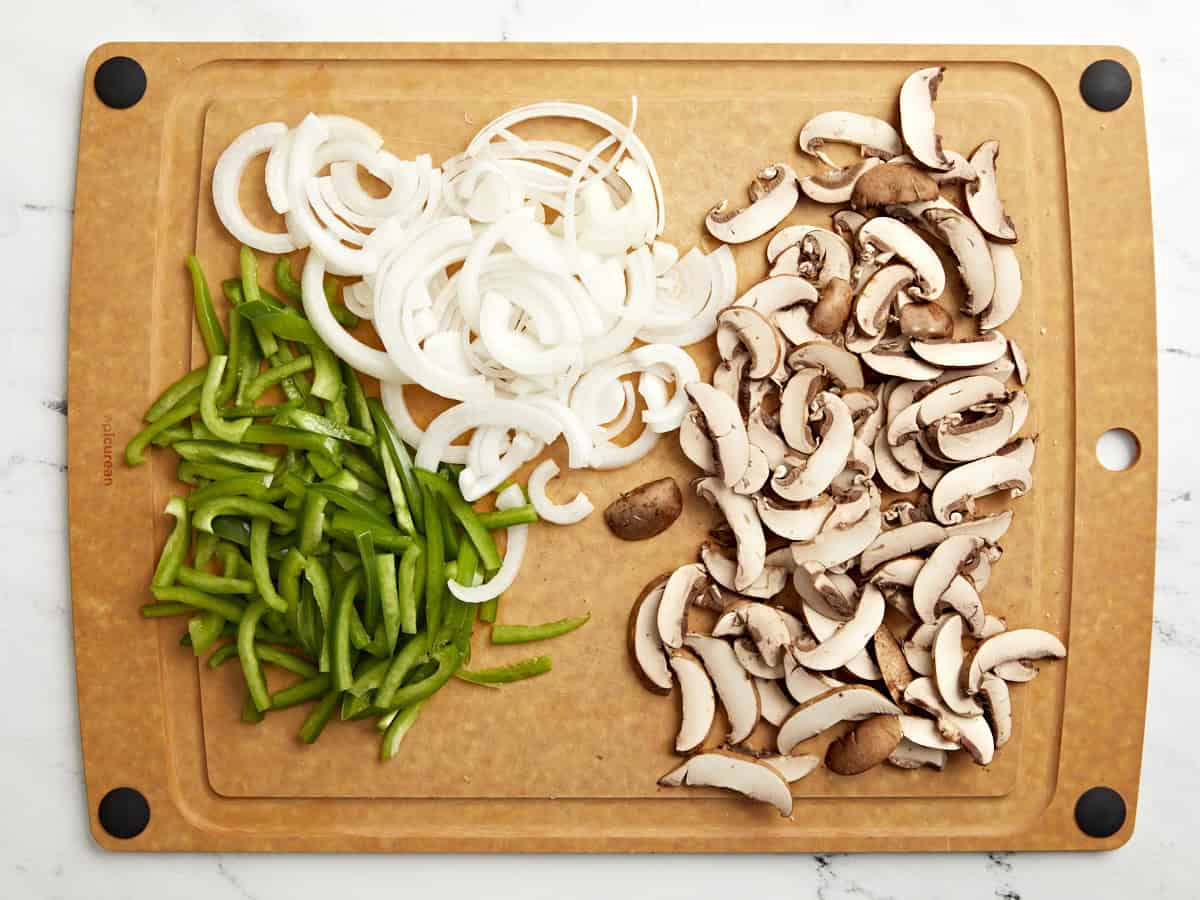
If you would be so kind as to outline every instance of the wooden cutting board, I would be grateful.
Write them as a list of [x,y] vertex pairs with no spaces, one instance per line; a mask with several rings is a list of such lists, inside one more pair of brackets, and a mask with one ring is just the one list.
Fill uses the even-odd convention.
[[[103,847],[138,850],[555,851],[766,851],[1107,849],[1129,840],[1136,809],[1152,613],[1157,438],[1153,268],[1143,113],[1135,61],[1121,49],[1078,47],[145,44],[101,46],[88,60],[80,140],[71,298],[69,395],[71,559],[80,714],[92,830]],[[572,99],[627,116],[630,95],[639,96],[638,132],[654,154],[668,199],[667,240],[711,248],[700,222],[717,199],[740,200],[754,171],[775,160],[814,170],[794,147],[802,121],[824,109],[849,109],[894,119],[897,89],[911,69],[939,62],[949,66],[936,109],[946,145],[968,151],[987,137],[1001,139],[1004,199],[1018,226],[1025,291],[1019,315],[1003,330],[1021,344],[1032,365],[1030,432],[1040,435],[1033,492],[1022,500],[985,599],[990,612],[1064,635],[1071,657],[1015,691],[1016,736],[986,770],[957,759],[944,773],[881,768],[854,779],[819,772],[797,784],[793,819],[718,793],[660,789],[655,779],[671,767],[677,700],[649,695],[638,685],[625,656],[624,629],[630,603],[647,580],[692,558],[713,514],[691,499],[680,522],[658,540],[622,545],[607,533],[598,515],[573,528],[533,527],[530,558],[500,617],[530,623],[591,610],[590,625],[554,643],[552,675],[494,692],[455,682],[429,705],[395,761],[379,764],[372,723],[333,726],[309,749],[293,737],[305,710],[275,713],[254,729],[241,723],[238,672],[202,670],[178,641],[179,621],[147,623],[138,614],[168,522],[160,511],[177,486],[169,453],[129,470],[120,455],[151,398],[199,359],[182,257],[195,248],[214,283],[236,271],[236,246],[221,229],[210,200],[212,164],[230,138],[254,123],[335,111],[361,117],[382,131],[393,153],[446,158],[496,113],[537,99]],[[685,484],[693,472],[670,440],[629,470],[568,476],[599,507],[635,484],[668,473]],[[1133,97],[1114,112],[1097,112],[1080,99],[1079,76],[1090,61],[1114,57],[1134,73]],[[125,111],[103,105],[91,86],[99,63],[119,54],[137,59],[149,78],[145,97]],[[116,839],[100,824],[100,802],[117,787],[132,787],[150,803],[149,826],[133,839]],[[1076,801],[1097,785],[1114,789],[1129,810],[1122,827],[1107,838],[1088,837],[1076,823]],[[1096,440],[1113,426],[1130,430],[1140,442],[1140,457],[1126,472],[1109,472],[1096,461]],[[736,249],[742,290],[766,273],[761,241]],[[529,649],[492,647],[476,635],[477,665],[503,664]],[[266,220],[265,199],[253,174],[242,188],[247,209]],[[794,219],[820,223],[830,210],[802,204]],[[703,368],[713,365],[713,349],[691,348]]]

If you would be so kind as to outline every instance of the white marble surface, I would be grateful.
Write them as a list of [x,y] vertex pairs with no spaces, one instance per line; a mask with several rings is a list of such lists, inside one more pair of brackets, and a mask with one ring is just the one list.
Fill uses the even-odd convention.
[[[26,4],[0,28],[0,266],[6,274],[0,320],[0,494],[0,576],[4,636],[0,680],[10,691],[0,728],[0,898],[136,898],[169,895],[221,899],[360,897],[369,891],[404,892],[439,881],[444,896],[697,897],[756,888],[773,897],[892,898],[1195,897],[1194,830],[1200,826],[1200,775],[1190,742],[1200,739],[1200,613],[1189,596],[1200,584],[1193,523],[1200,514],[1200,477],[1184,465],[1200,422],[1200,301],[1200,258],[1192,225],[1197,196],[1191,160],[1200,141],[1194,101],[1200,76],[1186,5],[1150,2],[958,4],[937,17],[903,13],[893,5],[852,1],[752,4],[537,0],[436,4],[249,0],[236,4],[117,0],[102,3],[61,1]],[[839,41],[1122,43],[1139,54],[1145,85],[1155,218],[1162,432],[1157,593],[1150,697],[1138,829],[1126,849],[1102,855],[806,856],[771,858],[334,858],[318,856],[144,856],[108,854],[97,849],[87,834],[75,704],[66,546],[65,386],[68,268],[81,71],[87,52],[105,40],[372,40],[378,39]]]

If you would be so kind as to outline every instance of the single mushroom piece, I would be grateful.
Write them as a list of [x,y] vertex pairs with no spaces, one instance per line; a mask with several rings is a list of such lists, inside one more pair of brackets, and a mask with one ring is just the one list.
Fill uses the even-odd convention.
[[915,276],[915,287],[911,292],[914,296],[927,300],[934,300],[942,294],[945,288],[945,271],[935,251],[910,227],[897,219],[885,216],[879,216],[868,221],[858,232],[857,241],[861,252],[869,256],[886,255],[890,258],[899,257],[913,269]]
[[823,673],[810,672],[794,659],[797,649],[794,645],[784,655],[783,661],[785,685],[789,694],[798,703],[804,703],[834,688],[841,687],[843,683]]
[[933,489],[931,505],[936,519],[943,524],[950,525],[960,523],[973,512],[974,502],[977,498],[1000,492],[1009,492],[1013,497],[1021,496],[1029,490],[1032,484],[1031,473],[1013,459],[995,455],[958,466],[941,478]]
[[903,691],[913,679],[913,674],[898,641],[886,624],[881,624],[877,629],[873,639],[876,662],[880,670],[884,684],[893,701],[898,705],[903,704]]
[[943,368],[963,368],[983,366],[995,361],[1007,352],[1008,340],[1000,331],[986,333],[978,337],[959,340],[913,340],[911,344],[912,350],[920,357],[927,362]]
[[801,343],[787,357],[787,365],[796,373],[810,368],[823,369],[842,389],[859,389],[866,386],[861,365],[855,355],[827,341]]
[[1039,673],[1039,668],[1022,660],[1014,660],[1009,662],[1001,663],[995,666],[993,673],[1010,683],[1027,683],[1034,680]]
[[818,563],[809,561],[796,566],[792,572],[794,588],[805,604],[825,617],[839,621],[846,621],[852,617],[858,605],[858,590],[852,579],[846,584],[842,577],[832,577],[824,567]]
[[630,611],[627,633],[629,653],[639,678],[648,689],[656,693],[667,694],[672,690],[673,682],[657,622],[659,606],[669,576],[664,574],[655,579],[645,586]]
[[850,315],[853,299],[850,283],[844,278],[836,277],[829,280],[820,290],[820,299],[810,312],[808,325],[821,335],[832,335],[840,333],[844,327]]
[[1016,341],[1010,338],[1009,341],[1008,351],[1013,361],[1015,368],[1018,383],[1024,386],[1028,381],[1030,372],[1028,364],[1024,355]]
[[1007,531],[1011,524],[1013,516],[1012,510],[1005,510],[997,514],[964,520],[957,524],[949,525],[945,528],[947,536],[962,535],[974,535],[982,538],[990,544],[997,544]]
[[902,738],[900,722],[898,715],[880,715],[863,721],[842,737],[830,744],[825,758],[826,766],[835,773],[841,775],[857,775],[884,762],[896,749]]
[[902,334],[915,340],[939,340],[953,337],[953,318],[935,302],[912,302],[904,305],[900,310],[898,320],[899,327]]
[[685,783],[690,786],[710,786],[732,791],[754,800],[772,805],[785,817],[792,815],[793,805],[790,787],[782,774],[770,765],[752,757],[723,750],[712,750],[694,756],[658,781],[665,786],[677,786]]
[[[833,633],[812,650],[795,653],[797,661],[806,668],[819,671],[829,671],[844,666],[867,646],[882,623],[885,611],[885,602],[882,594],[875,586],[868,583],[862,591],[857,608],[850,619],[840,624]],[[810,628],[814,624],[810,618]]]
[[777,726],[789,715],[795,705],[787,696],[776,680],[760,678],[755,678],[755,686],[760,699],[762,718],[772,725]]
[[762,603],[747,601],[738,601],[726,610],[714,625],[712,635],[718,637],[749,635],[766,664],[773,667],[780,663],[783,648],[791,642],[791,633],[777,609]]
[[997,455],[1011,458],[1027,469],[1032,469],[1035,460],[1036,446],[1036,440],[1027,437],[1014,439],[996,451]]
[[1007,322],[1017,310],[1022,292],[1022,281],[1019,263],[1015,250],[1011,245],[989,242],[989,252],[991,256],[994,274],[995,288],[991,304],[980,315],[978,321],[981,330],[992,330]]
[[979,693],[983,675],[1004,663],[1051,658],[1060,659],[1066,657],[1066,649],[1056,636],[1038,629],[1026,628],[1007,631],[983,641],[977,645],[967,658],[963,671],[963,684],[966,691],[971,694]]
[[833,230],[844,240],[849,244],[854,242],[859,229],[867,220],[866,216],[854,210],[843,209],[833,214],[832,219]]
[[858,327],[864,334],[875,336],[883,333],[897,298],[905,292],[915,281],[915,273],[911,267],[901,264],[891,264],[883,267],[873,274],[862,288],[855,303],[855,320]]
[[936,133],[933,104],[937,97],[939,86],[946,68],[939,66],[922,69],[909,75],[902,85],[899,99],[901,126],[904,142],[912,156],[923,165],[933,170],[946,171],[953,168],[953,163],[943,151],[941,136]]
[[959,716],[944,705],[932,680],[926,676],[913,681],[905,691],[905,698],[908,703],[933,715],[943,736],[959,744],[978,765],[989,765],[994,756],[995,748],[994,735],[983,716],[969,717]]
[[682,452],[695,466],[709,474],[716,474],[717,464],[712,442],[705,430],[702,414],[694,410],[684,416],[679,431],[679,441]]
[[961,378],[935,387],[922,397],[917,414],[917,425],[922,428],[930,426],[939,420],[982,404],[1005,402],[1009,394],[1001,382],[989,376],[978,375]]
[[805,503],[794,505],[783,505],[769,496],[760,493],[754,499],[760,519],[763,525],[773,533],[792,541],[808,541],[816,537],[836,505],[832,497],[825,493]]
[[649,482],[622,494],[607,507],[604,514],[605,521],[612,533],[623,541],[638,541],[647,539],[662,533],[676,521],[682,512],[682,493],[673,478],[667,477]]
[[867,488],[871,498],[869,511],[860,521],[846,528],[822,530],[812,541],[792,543],[791,550],[794,562],[798,565],[811,560],[830,568],[841,565],[857,556],[872,543],[882,530],[879,492],[870,482]]
[[750,444],[763,452],[768,466],[772,471],[780,465],[788,452],[788,446],[778,432],[779,423],[776,417],[764,412],[762,408],[751,409],[746,422],[747,434]]
[[818,768],[820,764],[820,758],[812,755],[799,755],[795,756],[777,755],[768,755],[760,758],[761,762],[770,766],[778,771],[788,783],[793,783],[806,777]]
[[730,644],[716,637],[692,633],[686,636],[685,646],[695,652],[703,662],[726,712],[730,727],[728,742],[732,744],[740,743],[748,738],[761,715],[760,701],[752,679],[739,662]]
[[991,725],[995,738],[995,744],[998,749],[1003,746],[1010,740],[1012,733],[1012,712],[1010,692],[1005,680],[991,672],[983,676],[979,695],[987,718]]
[[722,201],[709,212],[704,225],[712,236],[727,244],[742,243],[756,239],[776,227],[795,207],[799,194],[798,180],[794,171],[786,164],[778,163],[760,170],[750,188],[751,205],[737,210],[730,210],[727,201]]
[[1015,243],[1018,238],[1014,223],[1007,214],[998,192],[996,170],[996,162],[999,152],[999,141],[989,140],[981,144],[971,156],[970,163],[978,178],[965,186],[965,197],[971,216],[991,241],[1007,244]]
[[1014,374],[1015,367],[1010,358],[1005,354],[991,363],[981,366],[959,369],[950,369],[933,380],[933,385],[936,386],[970,376],[988,376],[1004,383]]
[[734,580],[734,589],[740,591],[753,585],[762,574],[765,567],[766,541],[753,499],[734,492],[715,477],[709,476],[696,482],[696,490],[699,496],[719,508],[732,529],[737,542],[737,568]]
[[[936,523],[924,521],[917,521],[882,532],[863,552],[860,559],[860,570],[865,574],[871,573],[884,564],[907,556],[917,564],[914,571],[919,571],[921,561],[908,556],[939,544],[946,538],[945,529]],[[910,581],[907,586],[911,586],[914,582]]]
[[885,485],[894,491],[901,493],[907,493],[917,489],[920,484],[919,475],[902,466],[896,458],[887,440],[886,431],[881,429],[876,436],[873,447],[876,466],[878,475]]
[[808,280],[795,275],[777,275],[767,277],[754,285],[735,301],[734,305],[749,307],[768,317],[777,312],[799,305],[814,305],[818,298],[816,286]]
[[[819,394],[813,404],[813,411],[824,415],[821,438],[815,450],[805,460],[787,459],[775,471],[771,484],[775,493],[785,500],[796,502],[812,500],[826,490],[834,479],[844,468],[854,440],[851,414],[843,401],[835,394],[825,391]],[[786,438],[789,430],[786,417],[783,421]]]
[[782,349],[776,329],[764,315],[751,307],[734,305],[722,310],[718,315],[719,326],[727,326],[750,353],[750,362],[745,374],[751,379],[762,379],[772,376],[783,363]]
[[890,764],[899,768],[912,770],[928,766],[939,770],[943,770],[947,762],[948,755],[946,750],[928,748],[911,741],[903,737],[896,749],[889,755],[888,760]]
[[995,289],[995,272],[987,240],[976,224],[958,210],[934,208],[922,213],[922,218],[928,225],[932,233],[945,242],[956,258],[960,275],[966,290],[962,310],[965,315],[975,315],[985,310],[992,301]]
[[[945,171],[932,170],[927,173],[939,186],[947,185],[964,184],[975,181],[977,176],[968,159],[956,151],[943,148],[943,153],[947,159],[951,161],[952,167]],[[901,164],[914,165],[917,161],[907,153],[890,159],[888,164]]]
[[[743,381],[750,363],[750,354],[739,345],[731,328],[722,329],[718,324],[718,347],[723,357],[722,362],[715,368],[711,382],[712,386],[735,402],[739,403]],[[728,335],[728,351],[722,347],[724,335]]]
[[979,704],[963,691],[961,675],[964,659],[962,644],[963,630],[963,619],[957,615],[951,615],[937,630],[931,650],[934,668],[934,682],[945,706],[958,715],[969,717],[982,715],[983,709]]
[[743,495],[750,496],[755,495],[763,488],[773,471],[769,464],[765,452],[755,445],[750,443],[749,450],[749,463],[742,477],[733,487],[734,492]]
[[843,721],[857,722],[878,715],[898,715],[901,711],[893,703],[873,688],[863,685],[845,685],[830,690],[798,705],[780,725],[776,741],[781,754],[789,754],[796,745],[826,730]]
[[707,589],[708,585],[705,569],[697,562],[679,567],[667,578],[658,605],[656,616],[658,634],[662,644],[669,649],[677,649],[683,645],[687,627],[689,608],[695,597]]
[[881,166],[883,161],[875,157],[867,157],[860,162],[848,167],[830,169],[818,174],[802,178],[799,183],[801,191],[811,199],[819,203],[830,204],[845,203],[851,199],[857,183],[863,175],[873,168]]
[[913,608],[922,622],[929,623],[936,621],[938,605],[949,606],[961,615],[974,635],[978,635],[987,622],[984,608],[977,592],[960,573],[967,561],[983,547],[983,540],[970,536],[946,537],[934,550],[919,572],[913,585]]
[[859,210],[891,205],[933,200],[939,196],[938,184],[926,173],[910,165],[890,163],[861,174],[850,193],[850,200],[852,208]]
[[929,381],[943,375],[943,369],[915,357],[908,353],[911,341],[908,337],[883,339],[873,350],[863,353],[861,357],[863,363],[879,374],[899,378],[910,381]]
[[831,385],[823,368],[814,366],[797,369],[785,386],[781,394],[778,417],[781,432],[787,445],[804,454],[812,454],[817,448],[817,439],[813,432],[811,412],[818,396]]
[[788,570],[779,566],[765,566],[760,576],[755,582],[738,592],[734,585],[736,574],[736,562],[723,554],[715,543],[707,541],[701,545],[701,560],[711,579],[725,589],[759,599],[767,599],[780,593],[786,586]]
[[729,487],[737,483],[743,476],[749,463],[749,444],[740,410],[734,400],[710,385],[700,382],[694,382],[685,386],[686,391],[703,416],[705,427],[715,450],[715,460],[724,484]]
[[892,126],[881,119],[852,112],[830,111],[818,115],[808,121],[801,130],[797,143],[801,152],[816,157],[827,165],[836,167],[836,163],[820,149],[827,143],[843,143],[858,146],[863,156],[873,156],[886,160],[903,152],[903,143],[900,136]]
[[709,734],[715,717],[716,705],[713,685],[701,661],[687,648],[680,648],[671,650],[670,665],[680,685],[681,701],[681,723],[675,740],[675,751],[681,753],[689,753],[701,745]]
[[940,420],[926,430],[926,436],[933,449],[943,458],[955,462],[964,462],[976,460],[999,453],[1014,432],[1015,413],[1008,403],[994,407],[994,411],[966,421],[958,414]]
[[[784,675],[784,669],[782,663],[771,666],[767,664],[758,651],[753,641],[745,637],[739,637],[733,641],[732,645],[735,656],[746,672],[756,679],[756,687],[759,679],[768,680],[781,679]],[[760,689],[760,702],[766,702]]]
[[903,737],[915,744],[928,748],[949,751],[958,749],[957,742],[946,739],[942,734],[933,720],[921,716],[903,715],[899,718]]

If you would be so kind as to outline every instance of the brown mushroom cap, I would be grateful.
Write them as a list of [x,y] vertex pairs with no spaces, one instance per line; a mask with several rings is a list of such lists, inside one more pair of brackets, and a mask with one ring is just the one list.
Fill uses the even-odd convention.
[[876,166],[862,173],[855,183],[851,197],[851,205],[856,209],[861,209],[922,201],[931,201],[939,196],[938,185],[929,175],[913,166],[901,163]]
[[899,717],[894,715],[872,717],[863,722],[847,734],[830,745],[826,755],[826,765],[831,771],[841,775],[853,775],[862,773],[886,760],[899,744],[903,736]]
[[838,333],[843,329],[851,311],[853,297],[849,282],[841,277],[834,277],[821,288],[819,300],[810,313],[809,324],[817,332],[826,335]]
[[899,314],[899,324],[901,332],[908,337],[923,340],[934,340],[948,338],[953,335],[954,325],[952,317],[935,302],[911,302],[902,307]]

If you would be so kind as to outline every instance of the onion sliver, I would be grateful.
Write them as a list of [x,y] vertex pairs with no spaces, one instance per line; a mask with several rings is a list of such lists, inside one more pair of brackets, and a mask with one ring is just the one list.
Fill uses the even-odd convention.
[[[483,603],[499,595],[512,586],[519,572],[526,548],[529,525],[518,525],[507,528],[505,554],[500,568],[489,581],[481,585],[468,587],[453,581],[448,582],[447,586],[452,595],[461,601],[471,603]],[[497,498],[497,509],[510,509],[524,504],[524,497],[519,486],[513,485],[504,490]]]
[[[418,425],[412,417],[404,392],[407,382],[382,382],[381,387],[381,400],[398,433],[403,441],[411,447],[419,447],[424,438],[425,430]],[[442,453],[442,462],[458,465],[465,465],[468,461],[468,446],[451,444],[445,447]]]
[[275,254],[286,254],[297,248],[289,233],[268,232],[254,225],[242,209],[239,196],[241,178],[249,161],[260,154],[268,152],[282,139],[288,136],[288,128],[284,123],[272,122],[256,126],[242,133],[228,146],[217,161],[213,175],[213,201],[219,217],[225,229],[240,242],[260,251]]
[[467,431],[482,426],[497,426],[522,431],[547,444],[552,443],[563,430],[554,415],[523,401],[497,397],[487,401],[465,401],[443,412],[429,424],[420,443],[415,461],[418,468],[434,471],[445,458],[446,450],[453,440]]
[[531,503],[541,519],[555,524],[566,525],[580,521],[591,513],[594,508],[587,496],[580,491],[568,504],[555,504],[546,494],[547,483],[558,475],[560,470],[556,462],[548,459],[539,464],[529,476],[527,487]]

